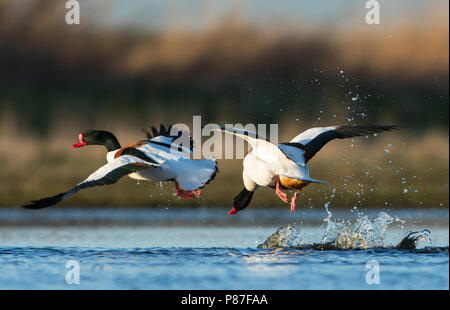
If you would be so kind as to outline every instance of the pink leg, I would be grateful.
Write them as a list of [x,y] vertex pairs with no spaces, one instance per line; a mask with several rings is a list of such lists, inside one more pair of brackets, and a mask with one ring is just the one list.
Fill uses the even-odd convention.
[[199,198],[201,198],[202,193],[201,192],[202,190],[201,189],[197,189],[197,190],[192,191],[193,194]]
[[291,212],[294,212],[295,210],[296,204],[295,204],[297,197],[300,192],[300,190],[297,190],[291,199]]
[[195,197],[193,193],[191,191],[187,191],[179,188],[179,184],[175,181],[174,180],[175,188],[175,192],[176,196],[183,198],[189,199],[193,199]]
[[229,215],[233,215],[237,213],[238,212],[235,208],[234,206],[232,209],[232,211],[231,209],[228,213]]
[[280,183],[279,179],[279,175],[277,175],[276,178],[276,193],[281,200],[286,203],[288,202],[287,198],[287,194],[283,192],[280,188],[279,183]]

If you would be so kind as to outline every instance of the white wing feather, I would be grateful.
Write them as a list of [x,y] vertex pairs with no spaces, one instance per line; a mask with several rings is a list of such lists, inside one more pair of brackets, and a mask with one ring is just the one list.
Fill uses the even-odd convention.
[[[244,162],[244,168],[249,177],[253,179],[259,186],[267,186],[269,180],[277,175],[281,175],[293,178],[315,182],[323,182],[310,178],[309,173],[309,169],[304,163],[303,150],[296,151],[292,147],[276,145],[263,139],[254,138],[257,134],[242,129],[221,127],[221,129],[214,129],[235,135],[244,139],[252,146],[252,151],[246,156],[248,157]],[[287,157],[290,153],[295,158]],[[255,167],[259,167],[257,170]]]
[[149,166],[158,166],[158,164],[153,164],[133,156],[129,155],[123,155],[108,163],[98,169],[82,182],[77,185],[79,185],[88,182],[99,180],[105,177],[110,173],[115,170],[123,166],[130,164],[145,164]]
[[190,158],[188,152],[180,151],[176,148],[170,148],[165,146],[152,143],[148,143],[138,148],[140,150],[160,164],[160,168],[174,177],[184,190],[196,190],[203,187],[206,184],[213,179],[217,171],[217,163],[215,159],[201,159],[195,160]]
[[150,163],[130,155],[123,155],[111,161],[98,169],[82,182],[68,191],[49,197],[40,199],[32,202],[31,204],[23,206],[24,208],[33,209],[39,209],[51,206],[71,196],[81,190],[90,187],[100,186],[112,184],[118,181],[122,177],[138,170],[142,169],[146,169],[151,166],[158,166],[158,164]]
[[292,140],[289,142],[298,143],[305,145],[315,138],[319,135],[323,133],[331,130],[335,130],[338,126],[331,126],[329,127],[317,127],[311,128],[301,133],[292,139]]

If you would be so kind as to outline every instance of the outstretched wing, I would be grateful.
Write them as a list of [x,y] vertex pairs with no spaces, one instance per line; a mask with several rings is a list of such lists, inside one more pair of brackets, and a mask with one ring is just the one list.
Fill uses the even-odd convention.
[[[159,130],[153,126],[151,128],[151,133],[145,129],[143,130],[147,137],[147,141],[167,147],[172,148],[176,146],[180,152],[185,152],[189,154],[193,152],[194,144],[193,140],[189,133],[184,131],[180,128],[174,127],[171,125],[166,128],[162,123]],[[189,140],[181,140],[185,145],[177,144],[172,144],[176,141],[181,142],[180,138]]]
[[258,143],[268,144],[271,143],[267,141],[258,136],[256,132],[243,129],[240,128],[228,127],[223,126],[223,127],[211,129],[214,131],[220,131],[233,135],[242,139],[246,141],[251,145],[253,149],[255,149]]
[[337,138],[341,139],[354,137],[357,136],[363,136],[371,134],[380,133],[384,131],[390,131],[399,127],[395,125],[384,126],[382,125],[361,125],[363,126],[355,125],[350,126],[348,125],[341,126],[321,127],[310,128],[297,136],[288,143],[283,144],[293,147],[298,147],[304,154],[305,163],[309,161],[325,144],[332,140]]
[[22,207],[29,209],[39,209],[51,206],[65,199],[66,199],[80,190],[90,187],[109,185],[117,182],[122,177],[142,169],[145,169],[151,166],[158,166],[158,164],[150,163],[129,155],[124,155],[114,159],[114,160],[98,169],[85,180],[73,188],[66,192],[64,192],[54,196],[34,201],[30,204]]

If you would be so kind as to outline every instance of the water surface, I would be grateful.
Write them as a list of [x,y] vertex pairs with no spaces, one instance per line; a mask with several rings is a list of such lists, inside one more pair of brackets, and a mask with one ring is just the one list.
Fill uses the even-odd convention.
[[[0,289],[445,289],[449,289],[448,228],[448,209],[394,210],[385,210],[394,220],[385,227],[374,242],[383,246],[332,251],[298,250],[290,248],[258,249],[257,245],[262,243],[282,225],[291,224],[300,232],[300,243],[305,244],[322,242],[327,228],[327,213],[325,209],[299,210],[292,214],[285,210],[250,209],[235,216],[227,216],[224,209],[167,209],[163,208],[145,209],[70,209],[62,207],[35,212],[7,209],[0,209]],[[346,225],[347,229],[354,229],[359,221],[366,215],[369,223],[374,224],[379,214],[378,210],[366,211],[361,214],[344,210],[338,211],[331,210],[333,223]],[[419,243],[417,250],[398,250],[392,249],[409,231],[427,229],[431,230],[430,239]],[[66,263],[71,260],[78,261],[80,268],[80,285],[70,285],[66,283]],[[380,266],[380,284],[366,284],[366,263],[375,260]],[[444,247],[444,250],[424,250],[429,247]]]

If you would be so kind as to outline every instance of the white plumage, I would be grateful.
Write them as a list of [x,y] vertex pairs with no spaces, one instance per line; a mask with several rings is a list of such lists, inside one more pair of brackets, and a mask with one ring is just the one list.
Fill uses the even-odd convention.
[[291,200],[291,211],[295,211],[295,201],[300,190],[305,186],[311,183],[327,183],[325,182],[311,178],[309,172],[309,168],[306,163],[328,142],[337,138],[346,138],[388,131],[396,128],[396,126],[390,126],[370,125],[368,126],[340,126],[318,127],[309,129],[296,136],[289,142],[276,145],[268,141],[258,138],[255,132],[247,131],[242,129],[222,127],[221,129],[216,129],[227,133],[232,134],[245,140],[251,145],[251,150],[244,159],[243,164],[243,176],[244,188],[234,199],[233,209],[228,214],[234,214],[243,209],[250,203],[254,191],[259,187],[273,187],[282,201],[287,202],[287,195],[281,191],[281,188],[297,190]]
[[173,181],[175,185],[175,192],[177,196],[185,198],[201,197],[201,189],[214,178],[217,172],[217,162],[213,159],[206,159],[194,160],[190,158],[192,149],[173,144],[176,138],[169,135],[171,126],[167,131],[162,125],[159,134],[155,128],[151,128],[156,136],[122,148],[114,135],[109,132],[96,130],[92,130],[79,134],[79,143],[73,145],[74,149],[88,145],[104,145],[108,151],[106,158],[108,163],[98,169],[82,182],[68,191],[54,196],[34,201],[23,207],[31,209],[39,209],[53,205],[71,196],[80,190],[85,188],[112,184],[116,182],[122,177],[127,175],[133,179],[155,181]]

